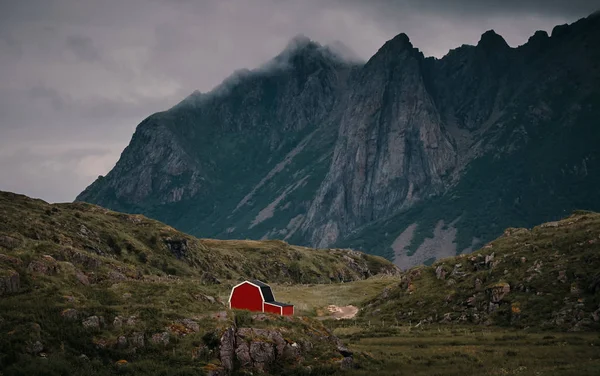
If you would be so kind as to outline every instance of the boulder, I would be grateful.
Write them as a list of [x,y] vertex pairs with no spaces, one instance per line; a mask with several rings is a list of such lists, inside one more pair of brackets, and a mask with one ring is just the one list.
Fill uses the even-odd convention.
[[440,280],[444,280],[446,276],[447,272],[446,271],[441,264],[436,269],[435,271],[437,279]]
[[165,345],[169,344],[170,338],[170,333],[165,331],[165,332],[153,334],[151,338],[151,342],[155,344],[161,344]]
[[11,269],[6,270],[0,270],[0,296],[11,294],[18,293],[20,289],[20,275],[15,271]]
[[340,367],[341,369],[345,370],[354,368],[354,361],[352,357],[345,357],[341,360]]
[[53,275],[57,274],[59,270],[57,261],[49,256],[46,256],[49,258],[43,258],[39,260],[34,260],[28,265],[27,270],[34,273],[46,275]]
[[100,326],[100,318],[97,316],[90,316],[82,321],[82,325],[86,328],[99,328]]
[[12,250],[19,247],[21,244],[23,242],[19,239],[11,236],[5,235],[0,235],[0,246],[9,250]]
[[0,262],[1,262],[14,265],[17,266],[22,264],[22,263],[21,259],[11,256],[3,254],[0,253]]
[[134,332],[128,339],[132,346],[142,348],[145,346],[144,333],[138,332]]
[[184,319],[180,321],[188,330],[194,332],[198,332],[200,329],[198,324],[196,321],[189,319]]
[[164,242],[169,250],[177,259],[181,259],[187,256],[188,247],[186,239],[181,239],[165,238]]
[[234,359],[236,350],[235,335],[235,330],[233,327],[229,327],[223,334],[220,340],[220,359],[223,366],[228,372],[232,371],[234,367]]
[[78,316],[78,311],[74,309],[70,308],[69,308],[67,309],[66,309],[61,312],[61,316],[66,319],[71,320],[76,320]]
[[267,367],[275,361],[275,348],[272,343],[264,341],[251,341],[249,351],[253,364],[253,366],[259,370],[264,371],[266,367]]
[[87,275],[82,272],[78,270],[75,275],[76,278],[81,284],[85,286],[89,286],[90,284],[89,277],[88,279]]
[[510,287],[509,283],[501,282],[494,285],[493,285],[488,288],[488,292],[490,296],[490,301],[493,303],[499,303],[510,291]]

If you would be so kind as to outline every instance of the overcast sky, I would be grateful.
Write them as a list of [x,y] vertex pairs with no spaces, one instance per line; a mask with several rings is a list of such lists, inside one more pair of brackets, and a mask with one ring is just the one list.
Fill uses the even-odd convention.
[[53,202],[70,201],[99,175],[107,173],[114,165],[138,123],[151,113],[167,109],[195,90],[208,91],[237,69],[258,67],[282,50],[294,35],[303,34],[323,44],[341,41],[366,60],[387,40],[402,32],[407,33],[414,45],[430,56],[442,57],[450,49],[465,44],[476,44],[484,30],[494,29],[513,46],[521,45],[537,30],[551,31],[554,25],[572,22],[600,8],[599,0],[312,0],[0,0],[0,189],[26,194]]

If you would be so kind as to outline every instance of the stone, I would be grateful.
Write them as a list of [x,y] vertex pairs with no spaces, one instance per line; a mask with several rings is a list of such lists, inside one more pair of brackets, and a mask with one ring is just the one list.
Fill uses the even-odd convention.
[[122,327],[123,323],[123,318],[120,316],[116,316],[113,321],[113,324],[112,324],[115,329],[120,329]]
[[181,259],[186,257],[187,255],[188,248],[186,239],[181,239],[165,238],[164,242],[169,250],[177,259]]
[[235,337],[235,330],[233,327],[229,327],[223,334],[220,340],[220,349],[219,356],[222,364],[225,370],[229,372],[233,370],[234,366],[234,359],[236,348]]
[[196,332],[198,332],[200,329],[198,324],[196,321],[189,319],[184,319],[180,321],[185,327],[191,331]]
[[249,350],[251,359],[252,359],[254,367],[259,370],[264,371],[267,366],[271,364],[275,361],[275,349],[272,343],[261,341],[252,341],[250,344],[250,348]]
[[248,342],[244,341],[239,341],[235,350],[235,355],[242,368],[247,368],[252,366],[252,359],[250,355],[250,346]]
[[100,320],[98,316],[90,316],[82,321],[83,326],[86,328],[99,328],[100,326]]
[[117,339],[117,345],[119,348],[123,348],[127,347],[128,342],[126,337],[124,336],[119,336]]
[[44,345],[39,341],[35,341],[30,347],[30,353],[33,353],[31,354],[36,355],[40,353],[44,350]]
[[212,273],[205,272],[201,275],[200,280],[203,284],[215,285],[213,284],[221,284],[221,281],[211,274]]
[[134,332],[129,338],[129,342],[130,342],[132,346],[142,348],[145,346],[144,335],[144,333],[138,332]]
[[442,265],[440,265],[436,268],[435,272],[436,274],[436,278],[439,280],[444,280],[446,276],[446,272]]
[[560,271],[559,271],[557,280],[561,282],[561,283],[565,283],[567,282],[567,278],[566,271],[564,270]]
[[354,368],[354,361],[352,357],[344,357],[341,361],[340,368],[344,370],[346,370]]
[[83,272],[79,271],[77,271],[75,275],[76,278],[81,284],[85,286],[89,286],[90,284],[89,278]]
[[20,290],[20,277],[19,273],[11,269],[6,270],[0,270],[0,296],[18,293]]
[[12,250],[17,248],[21,245],[22,241],[19,239],[11,236],[5,235],[0,235],[0,247],[7,248],[5,249]]
[[108,279],[111,281],[123,281],[127,280],[127,277],[123,274],[117,271],[112,270],[108,272]]
[[131,316],[127,319],[126,324],[126,326],[130,326],[131,327],[136,325],[137,323],[137,316]]
[[78,311],[75,309],[70,308],[66,309],[61,312],[61,316],[66,319],[71,320],[76,320],[78,316]]
[[153,334],[151,338],[151,342],[155,344],[159,344],[168,345],[170,340],[170,336],[169,332],[165,332]]
[[52,259],[53,260],[42,259],[40,260],[35,260],[30,263],[26,269],[30,272],[46,275],[54,275],[58,273],[59,269],[56,260]]
[[22,264],[22,260],[16,257],[11,256],[0,253],[0,262],[2,262],[14,265],[14,266],[18,266]]
[[510,291],[510,285],[507,283],[502,282],[488,288],[488,292],[491,294],[490,299],[492,303],[499,303]]

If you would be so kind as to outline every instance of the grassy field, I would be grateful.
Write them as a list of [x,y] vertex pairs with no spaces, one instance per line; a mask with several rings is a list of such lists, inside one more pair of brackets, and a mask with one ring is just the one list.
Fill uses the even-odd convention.
[[361,353],[354,356],[361,361],[359,368],[346,374],[351,375],[446,375],[450,376],[481,375],[570,375],[600,375],[600,336],[596,333],[533,332],[510,330],[495,328],[438,326],[425,328],[395,327],[358,327],[348,323],[335,329],[334,333],[347,343],[351,344],[352,349]]

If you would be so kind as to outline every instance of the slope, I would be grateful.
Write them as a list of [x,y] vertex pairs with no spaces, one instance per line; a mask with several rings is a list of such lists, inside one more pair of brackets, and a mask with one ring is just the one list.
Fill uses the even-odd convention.
[[366,304],[363,317],[393,321],[429,324],[445,323],[450,324],[475,324],[494,325],[551,330],[600,330],[600,276],[598,272],[600,264],[600,213],[579,211],[559,221],[542,224],[531,229],[521,228],[508,228],[501,237],[489,243],[473,254],[439,260],[432,265],[413,268],[403,273],[400,283]]

